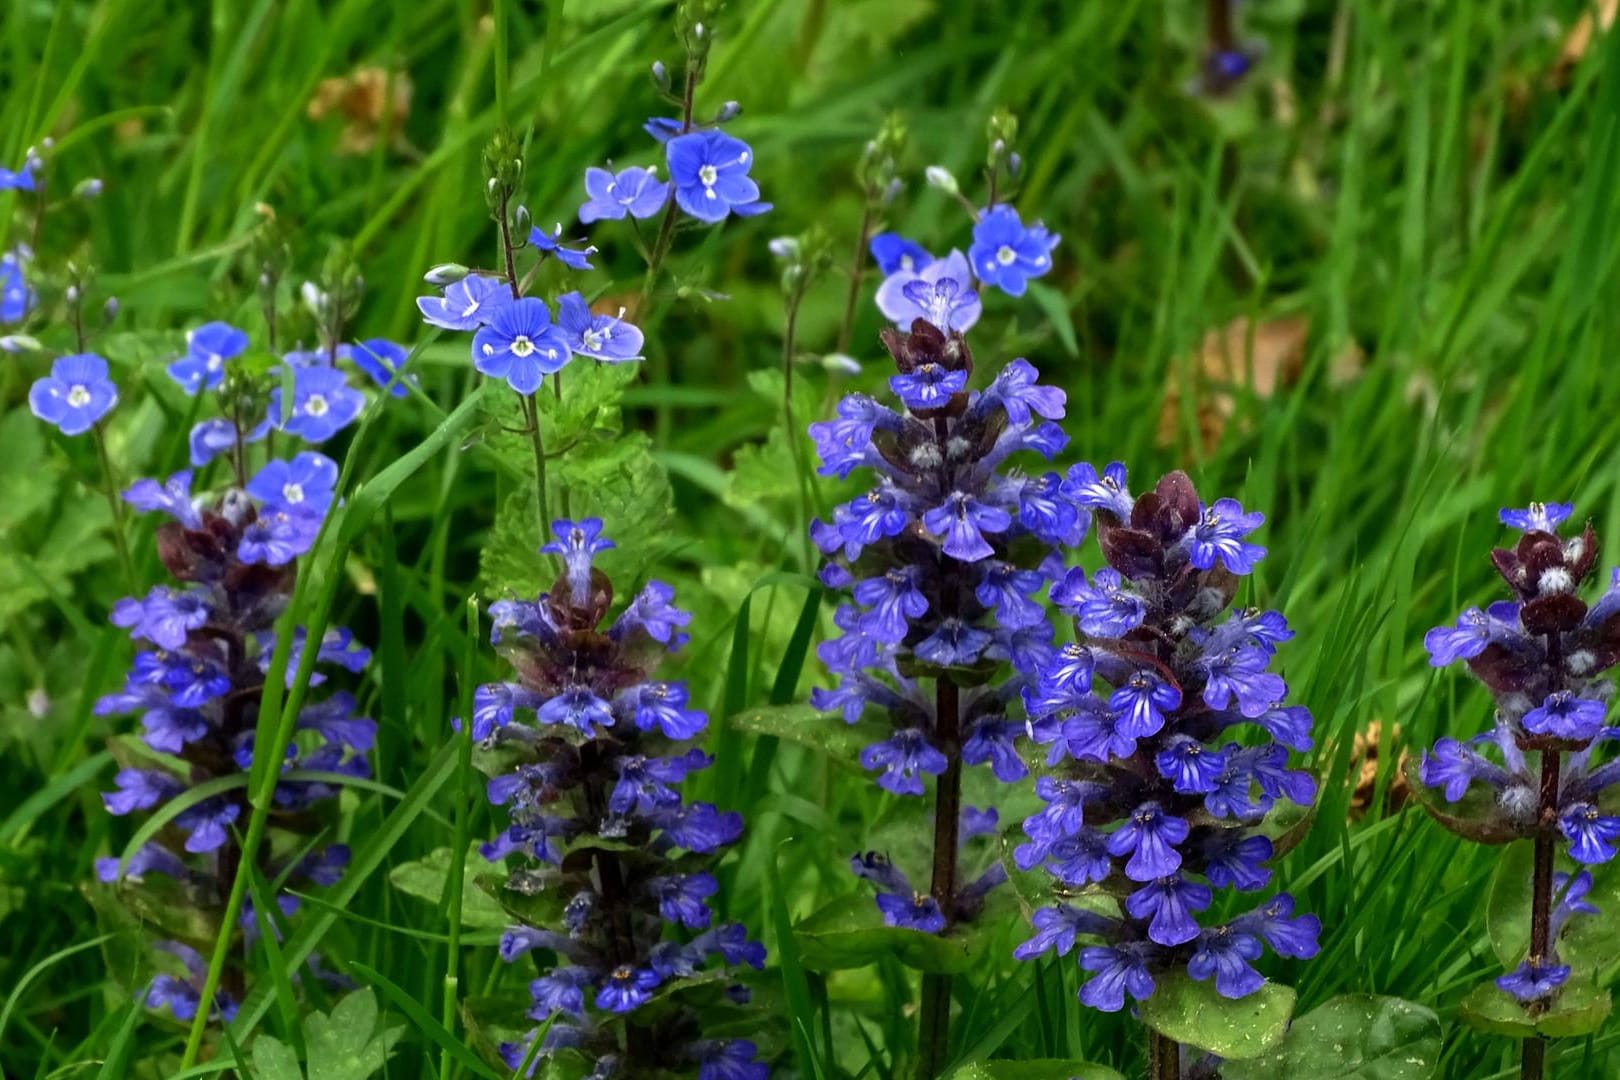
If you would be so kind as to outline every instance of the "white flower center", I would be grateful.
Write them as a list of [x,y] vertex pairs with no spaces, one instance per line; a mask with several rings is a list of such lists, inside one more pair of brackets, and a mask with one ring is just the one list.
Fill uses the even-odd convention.
[[1016,259],[1016,252],[1009,245],[1001,245],[996,252],[996,260],[1000,265],[1005,266],[1011,265]]
[[283,499],[290,504],[297,504],[304,501],[304,491],[301,485],[296,482],[288,482],[282,489]]
[[908,255],[902,255],[899,262],[900,269],[907,272],[912,272],[914,265],[914,260],[912,256]]
[[479,309],[480,305],[479,301],[475,299],[470,301],[466,307],[462,310],[461,315],[462,318],[470,317]]
[[83,408],[91,402],[91,395],[88,389],[82,384],[75,384],[70,387],[67,397],[67,401],[70,406],[76,408]]
[[718,177],[718,173],[716,167],[707,163],[701,167],[698,174],[701,183],[707,188],[712,188],[716,182]]
[[510,347],[510,351],[516,356],[522,358],[530,356],[535,350],[534,344],[525,334],[515,337]]
[[607,342],[610,335],[608,331],[600,331],[594,328],[583,332],[582,341],[586,350],[594,352],[601,351]]
[[323,416],[328,412],[330,407],[324,395],[316,393],[310,395],[305,404],[304,409],[307,415],[315,417]]
[[208,371],[215,372],[221,369],[223,363],[223,359],[218,353],[209,353],[205,365]]

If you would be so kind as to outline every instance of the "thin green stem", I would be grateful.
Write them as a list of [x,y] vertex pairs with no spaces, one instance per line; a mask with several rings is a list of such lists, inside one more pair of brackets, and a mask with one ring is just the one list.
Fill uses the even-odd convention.
[[873,221],[872,205],[869,200],[865,205],[857,242],[852,257],[849,288],[835,349],[835,353],[844,354],[848,352],[857,303],[864,275],[867,248]]
[[800,517],[798,530],[803,547],[803,565],[808,572],[815,566],[814,551],[809,532],[813,499],[811,488],[812,481],[804,455],[803,441],[798,429],[792,402],[797,319],[805,289],[801,282],[788,297],[786,308],[782,356],[784,381],[783,405],[784,435],[789,447],[799,491]]
[[128,590],[132,595],[138,590],[138,582],[126,535],[126,518],[123,502],[119,496],[109,453],[107,449],[103,425],[98,422],[92,429],[94,443],[99,461],[103,491],[112,515],[112,528],[115,547]]
[[[448,938],[440,1022],[447,1031],[454,1031],[459,990],[459,953],[461,941],[465,859],[470,833],[470,808],[467,793],[467,779],[471,773],[472,739],[470,731],[462,733],[455,792],[453,845],[446,891],[447,898]],[[468,631],[461,700],[463,717],[471,717],[474,677],[479,636],[479,609],[476,595],[467,600]],[[452,1080],[456,1069],[456,1058],[448,1045],[441,1050],[440,1076],[445,1080]]]
[[547,481],[546,459],[539,419],[538,406],[531,395],[521,397],[525,416],[527,431],[532,450],[536,473],[537,508],[541,538],[545,537],[549,521],[549,507]]

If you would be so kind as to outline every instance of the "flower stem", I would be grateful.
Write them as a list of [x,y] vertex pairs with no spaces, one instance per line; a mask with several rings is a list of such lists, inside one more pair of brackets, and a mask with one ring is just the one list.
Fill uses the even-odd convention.
[[103,491],[112,514],[112,528],[115,547],[127,588],[132,596],[136,591],[138,583],[126,536],[126,521],[123,503],[119,497],[102,424],[98,422],[92,427],[93,439],[99,460]]
[[844,354],[848,352],[857,302],[865,270],[866,252],[872,225],[872,207],[869,201],[864,209],[857,243],[853,253],[850,274],[850,283],[835,349],[835,353]]
[[[947,673],[936,677],[936,720],[934,732],[936,748],[947,756],[947,768],[937,782],[931,894],[948,920],[954,912],[957,877],[957,854],[961,805],[961,777],[959,689]],[[919,1056],[917,1080],[933,1080],[941,1075],[948,1060],[951,994],[951,975],[936,973],[923,974],[919,1023]]]
[[548,500],[546,458],[540,426],[538,407],[532,395],[521,397],[525,416],[527,431],[531,444],[536,470],[537,509],[539,520],[541,541],[546,539],[548,524]]
[[783,364],[784,384],[783,403],[784,435],[789,447],[800,497],[800,517],[798,530],[803,546],[804,566],[809,570],[814,568],[816,561],[809,531],[810,521],[813,513],[811,488],[812,482],[804,456],[803,439],[797,425],[792,403],[794,355],[795,351],[797,319],[805,288],[800,283],[788,297],[786,307],[783,346]]
[[1180,1056],[1180,1046],[1176,1041],[1155,1031],[1149,1031],[1149,1080],[1181,1080]]
[[[1561,766],[1561,751],[1546,747],[1541,752],[1537,829],[1534,838],[1530,939],[1528,962],[1538,966],[1552,962],[1551,924],[1552,910],[1552,885]],[[1521,1080],[1541,1080],[1544,1070],[1546,1040],[1536,1037],[1524,1040],[1521,1053]],[[1555,691],[1563,687],[1563,660],[1561,635],[1556,632],[1547,635],[1547,663],[1551,673],[1550,688]],[[1528,1009],[1533,1017],[1545,1010],[1546,1002],[1532,1002]]]

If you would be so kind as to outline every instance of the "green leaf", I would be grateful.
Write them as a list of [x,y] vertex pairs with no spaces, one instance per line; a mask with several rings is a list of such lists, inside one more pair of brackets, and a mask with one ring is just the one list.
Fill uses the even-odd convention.
[[1354,994],[1335,997],[1294,1022],[1277,1050],[1256,1059],[1228,1062],[1222,1069],[1223,1080],[1425,1080],[1434,1075],[1443,1043],[1439,1017],[1428,1008],[1394,997]]
[[[1510,845],[1496,865],[1486,906],[1487,932],[1493,948],[1503,967],[1515,968],[1528,954],[1532,891],[1533,845],[1527,842]],[[1620,955],[1620,868],[1613,863],[1588,868],[1594,884],[1587,899],[1598,908],[1598,913],[1570,919],[1556,943],[1558,959],[1580,973],[1599,972],[1615,964]]]
[[1448,831],[1474,842],[1490,844],[1504,844],[1523,837],[1523,830],[1503,817],[1486,785],[1472,785],[1460,800],[1454,803],[1445,801],[1441,792],[1424,784],[1419,774],[1419,764],[1417,758],[1408,758],[1403,767],[1403,774],[1409,790],[1430,817]]
[[379,1011],[375,993],[368,987],[351,993],[336,1004],[329,1016],[315,1011],[305,1018],[303,1025],[308,1053],[308,1080],[363,1080],[383,1070],[393,1046],[404,1033],[404,1026],[378,1029]]
[[[417,1031],[430,1042],[449,1052],[450,1056],[474,1074],[487,1080],[505,1080],[487,1067],[413,997],[375,969],[356,961],[351,961],[351,968],[379,988],[390,1001],[405,1014]],[[338,1080],[333,1077],[321,1077],[320,1080]],[[312,1073],[311,1080],[318,1080]]]
[[1047,318],[1067,354],[1074,359],[1081,355],[1075,329],[1069,310],[1068,302],[1060,291],[1050,286],[1036,282],[1029,282],[1028,291],[1031,298]]
[[1212,981],[1196,981],[1184,972],[1172,972],[1158,978],[1155,993],[1137,1006],[1143,1023],[1165,1036],[1228,1059],[1241,1060],[1261,1056],[1277,1045],[1285,1035],[1296,997],[1293,989],[1267,981],[1257,992],[1235,1001],[1219,995]]
[[[389,880],[396,889],[437,906],[441,903],[451,868],[451,853],[449,848],[438,848],[424,858],[396,866],[389,872]],[[484,893],[474,890],[463,894],[462,921],[464,926],[485,929],[504,929],[511,921],[499,903]],[[467,850],[465,858],[465,872],[469,881],[481,874],[496,872],[498,868],[480,855],[476,845]]]
[[1535,1036],[1562,1037],[1586,1035],[1599,1029],[1610,1013],[1612,1004],[1609,992],[1588,982],[1570,982],[1560,991],[1546,1012],[1533,1018],[1517,1000],[1490,981],[1476,987],[1461,1003],[1460,1012],[1464,1020],[1478,1030],[1523,1039]]
[[852,725],[845,724],[838,715],[822,712],[807,704],[790,704],[749,709],[733,715],[727,722],[733,729],[748,733],[771,736],[819,751],[840,762],[860,768],[859,756],[863,749],[892,735],[892,725],[864,720]]
[[1124,1080],[1123,1074],[1105,1066],[1083,1062],[1044,1059],[1034,1060],[974,1062],[950,1072],[948,1080]]
[[261,1035],[255,1040],[251,1054],[255,1080],[305,1080],[296,1055],[292,1049],[269,1035]]
[[947,934],[935,935],[911,929],[887,926],[871,895],[849,893],[824,906],[794,927],[794,938],[805,968],[818,971],[833,971],[864,967],[890,955],[913,969],[929,973],[956,974],[967,970],[981,960],[987,946],[1006,925],[1006,907],[993,904],[972,924],[952,928]]

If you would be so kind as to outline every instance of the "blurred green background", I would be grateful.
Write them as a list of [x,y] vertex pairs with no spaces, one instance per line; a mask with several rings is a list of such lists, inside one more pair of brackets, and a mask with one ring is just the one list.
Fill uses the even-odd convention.
[[[622,517],[620,574],[670,579],[696,614],[687,670],[729,763],[708,781],[752,826],[729,875],[731,911],[778,949],[774,915],[800,916],[857,887],[847,855],[890,835],[899,812],[867,779],[786,744],[767,762],[753,738],[720,733],[727,712],[808,693],[817,665],[777,685],[805,599],[803,549],[779,402],[784,303],[767,240],[818,225],[833,238],[838,264],[808,295],[797,327],[800,420],[824,414],[841,389],[882,385],[869,273],[850,348],[867,373],[834,377],[815,362],[835,345],[863,203],[850,172],[862,146],[890,113],[905,118],[909,184],[885,223],[939,251],[967,243],[961,208],[920,182],[924,165],[947,165],[972,186],[993,107],[1017,113],[1026,172],[1015,203],[1064,237],[1041,290],[1019,302],[997,294],[971,340],[982,364],[1025,354],[1069,393],[1069,460],[1127,460],[1139,482],[1173,466],[1269,515],[1248,599],[1281,608],[1299,633],[1281,652],[1285,675],[1316,717],[1323,792],[1314,829],[1278,875],[1326,925],[1319,959],[1264,969],[1299,989],[1301,1012],[1338,992],[1394,993],[1436,1008],[1446,1024],[1445,1077],[1510,1076],[1517,1050],[1457,1023],[1457,1000],[1497,970],[1481,907],[1498,851],[1465,846],[1408,806],[1396,763],[1443,732],[1474,733],[1490,720],[1484,693],[1426,665],[1422,632],[1488,596],[1497,507],[1566,498],[1611,537],[1620,525],[1620,303],[1620,68],[1580,2],[1277,1],[1242,5],[1243,37],[1265,48],[1260,68],[1227,100],[1189,94],[1203,46],[1203,6],[1187,1],[994,4],[919,0],[738,0],[721,18],[701,109],[736,98],[771,215],[681,237],[676,282],[649,328],[649,363],[622,396],[606,393],[595,436],[561,475]],[[55,176],[104,178],[104,195],[55,216],[40,245],[96,266],[95,298],[116,294],[123,312],[106,345],[126,394],[112,440],[127,477],[177,465],[184,407],[161,371],[185,327],[215,317],[258,328],[247,248],[267,206],[287,231],[306,277],[334,239],[352,239],[368,285],[355,336],[422,337],[413,302],[430,263],[494,259],[478,151],[503,118],[527,141],[527,202],[537,222],[573,222],[587,164],[655,160],[641,123],[661,111],[646,69],[678,60],[669,4],[630,0],[490,6],[477,2],[6,0],[0,7],[0,162],[53,134]],[[24,395],[41,362],[0,355],[0,984],[0,1064],[14,1077],[162,1067],[178,1044],[170,1027],[133,1023],[118,977],[96,947],[97,919],[77,890],[95,856],[121,850],[129,834],[99,809],[111,768],[95,757],[110,729],[89,707],[115,680],[127,643],[104,620],[120,590],[89,446],[62,439],[28,416]],[[380,650],[362,701],[384,725],[377,780],[404,790],[446,741],[466,646],[464,600],[541,580],[530,537],[495,522],[525,486],[497,432],[476,429],[430,456],[348,554],[338,615]],[[964,980],[957,1057],[1081,1057],[1131,1070],[1141,1061],[1126,1019],[1080,1011],[1071,964],[1006,960]],[[446,960],[435,910],[390,888],[382,871],[366,882],[321,949],[368,964],[436,1012]],[[882,1075],[907,1044],[906,985],[895,971],[871,969],[828,979],[815,1038],[827,1075]],[[472,388],[464,342],[443,338],[417,361],[427,395],[390,405],[356,451],[356,477],[371,478],[419,443]],[[611,225],[597,227],[596,292],[634,297],[643,273],[632,243]],[[1556,1046],[1554,1075],[1599,1077],[1620,1071],[1620,1027]],[[446,845],[450,831],[426,815],[388,851],[384,870]],[[463,987],[506,986],[487,934],[465,957]],[[431,1075],[438,1051],[411,1037],[389,1075]],[[363,837],[393,805],[380,793],[359,799],[352,829]],[[141,562],[155,573],[148,532],[135,532]]]

